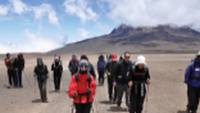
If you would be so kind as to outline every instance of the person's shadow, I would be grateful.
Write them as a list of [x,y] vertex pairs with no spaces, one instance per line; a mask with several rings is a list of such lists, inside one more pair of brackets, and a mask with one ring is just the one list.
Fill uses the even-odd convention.
[[111,108],[106,111],[113,112],[125,112],[129,111],[125,108],[117,107],[109,107]]
[[187,111],[181,110],[180,110],[176,113],[187,113]]
[[41,99],[34,99],[36,100],[32,100],[32,103],[42,103]]

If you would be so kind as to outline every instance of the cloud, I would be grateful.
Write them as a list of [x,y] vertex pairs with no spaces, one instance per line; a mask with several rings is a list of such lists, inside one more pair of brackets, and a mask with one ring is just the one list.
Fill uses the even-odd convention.
[[60,38],[51,37],[47,37],[43,36],[40,34],[32,32],[29,30],[25,30],[24,34],[24,38],[18,42],[5,42],[7,43],[0,42],[0,53],[5,53],[9,52],[13,53],[18,52],[47,52],[54,49],[64,46],[66,41],[65,42],[65,38],[60,37]]
[[175,24],[180,26],[183,25],[189,25],[200,26],[199,22],[200,18],[200,6],[199,8],[200,1],[198,0],[100,0],[103,2],[108,4],[109,9],[108,13],[109,17],[116,21],[123,23],[127,23],[136,26],[154,26],[160,24]]
[[40,19],[44,17],[45,16],[47,16],[49,21],[49,23],[56,25],[59,25],[59,20],[55,11],[51,5],[46,3],[44,3],[38,6],[36,6],[32,8],[34,13],[34,15],[36,19]]
[[6,16],[7,15],[9,11],[9,7],[8,6],[0,5],[0,16]]
[[96,12],[90,7],[88,2],[90,1],[87,0],[65,0],[64,4],[65,10],[66,13],[71,15],[76,16],[81,19],[82,23],[83,22],[91,20],[96,20],[98,16]]
[[87,30],[83,28],[79,28],[78,31],[78,33],[81,39],[82,37],[82,39],[85,38],[89,38],[90,34],[88,30],[87,32]]
[[21,14],[29,10],[28,6],[21,0],[10,0],[10,4],[12,5],[13,11],[17,14]]
[[9,4],[7,6],[1,5],[0,6],[0,16],[4,16],[8,15],[9,11],[15,14],[21,15],[25,13],[28,13],[32,14],[33,12],[35,19],[44,19],[42,18],[47,17],[50,24],[57,25],[59,25],[59,19],[56,12],[53,7],[49,4],[47,3],[43,3],[37,6],[28,5],[21,0],[9,0]]

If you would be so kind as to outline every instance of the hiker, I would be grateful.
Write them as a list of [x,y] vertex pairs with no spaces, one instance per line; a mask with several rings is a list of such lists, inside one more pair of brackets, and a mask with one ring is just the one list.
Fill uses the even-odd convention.
[[106,71],[107,75],[108,89],[109,100],[111,103],[115,103],[116,102],[117,94],[116,89],[117,91],[116,86],[115,78],[116,74],[117,62],[118,64],[117,59],[117,55],[116,53],[112,53],[110,57],[111,60],[106,64]]
[[16,78],[17,86],[18,87],[22,88],[23,87],[22,80],[22,71],[24,70],[25,62],[23,55],[23,53],[22,55],[21,53],[17,55],[17,58],[15,58],[14,62],[13,66],[14,65],[15,70],[15,74]]
[[74,105],[76,110],[76,113],[90,113],[91,111],[92,106],[94,99],[96,87],[96,85],[94,77],[89,72],[89,63],[88,61],[83,59],[83,60],[80,61],[79,69],[78,73],[77,73],[71,77],[70,83],[69,85],[68,94],[73,100]]
[[80,60],[87,60],[89,64],[89,71],[92,76],[93,74],[94,79],[96,79],[96,75],[94,67],[90,62],[87,56],[86,55],[82,55],[80,58]]
[[53,72],[54,83],[55,91],[58,92],[60,91],[60,86],[63,70],[63,66],[62,65],[61,58],[60,58],[56,56],[54,59],[54,61],[51,67],[51,69]]
[[46,88],[48,76],[48,70],[47,66],[43,63],[43,59],[41,58],[37,58],[37,64],[34,69],[34,76],[37,77],[38,84],[41,98],[41,100],[43,103],[47,103],[48,102],[47,99],[47,93]]
[[185,73],[185,81],[184,81],[187,86],[187,92],[188,102],[187,109],[187,113],[197,113],[198,106],[200,97],[200,51],[199,51],[196,56],[192,63],[188,65],[188,66]]
[[72,58],[69,63],[68,67],[71,73],[71,75],[73,75],[78,72],[79,61],[78,60],[76,56],[77,55],[72,55]]
[[99,76],[98,81],[101,86],[102,85],[104,84],[104,77],[105,71],[106,63],[105,59],[103,55],[100,55],[97,63],[98,76],[99,74],[98,78]]
[[8,53],[7,52],[6,57],[4,60],[5,64],[7,68],[7,72],[9,85],[8,88],[13,87],[14,87],[14,80],[15,82],[14,73],[13,60],[11,57],[10,53]]
[[131,71],[132,66],[132,62],[130,60],[130,54],[129,52],[125,52],[124,54],[124,58],[123,61],[119,62],[117,67],[116,70],[116,77],[115,81],[116,79],[117,95],[117,106],[120,107],[121,107],[122,100],[124,92],[125,92],[126,102],[126,106],[129,107],[129,97],[128,82],[128,76],[130,69]]
[[[142,113],[144,101],[145,99],[146,93],[149,88],[150,82],[150,77],[149,70],[146,63],[146,59],[145,57],[141,55],[142,56],[138,56],[135,64],[134,68],[130,71],[129,76],[130,77],[129,86],[131,90],[130,91],[130,104],[129,113]],[[147,86],[147,89],[146,88]]]

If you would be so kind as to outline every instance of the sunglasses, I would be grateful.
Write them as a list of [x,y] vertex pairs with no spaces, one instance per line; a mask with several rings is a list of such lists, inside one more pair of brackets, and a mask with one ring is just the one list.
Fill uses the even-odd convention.
[[80,68],[84,68],[82,67],[88,68],[89,67],[88,64],[82,63],[84,64],[80,64]]

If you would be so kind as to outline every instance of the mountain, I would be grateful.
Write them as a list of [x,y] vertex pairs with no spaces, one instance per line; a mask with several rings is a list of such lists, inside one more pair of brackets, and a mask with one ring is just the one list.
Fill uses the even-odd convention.
[[200,32],[197,31],[187,26],[177,27],[178,26],[166,25],[161,25],[153,27],[133,27],[129,25],[123,24],[118,27],[114,29],[108,34],[102,36],[96,37],[67,45],[62,48],[55,50],[49,52],[49,54],[75,54],[88,53],[92,54],[99,53],[109,53],[114,51],[115,52],[121,53],[124,51],[130,51],[134,53],[165,53],[174,52],[172,53],[192,52],[196,51],[200,49]]

